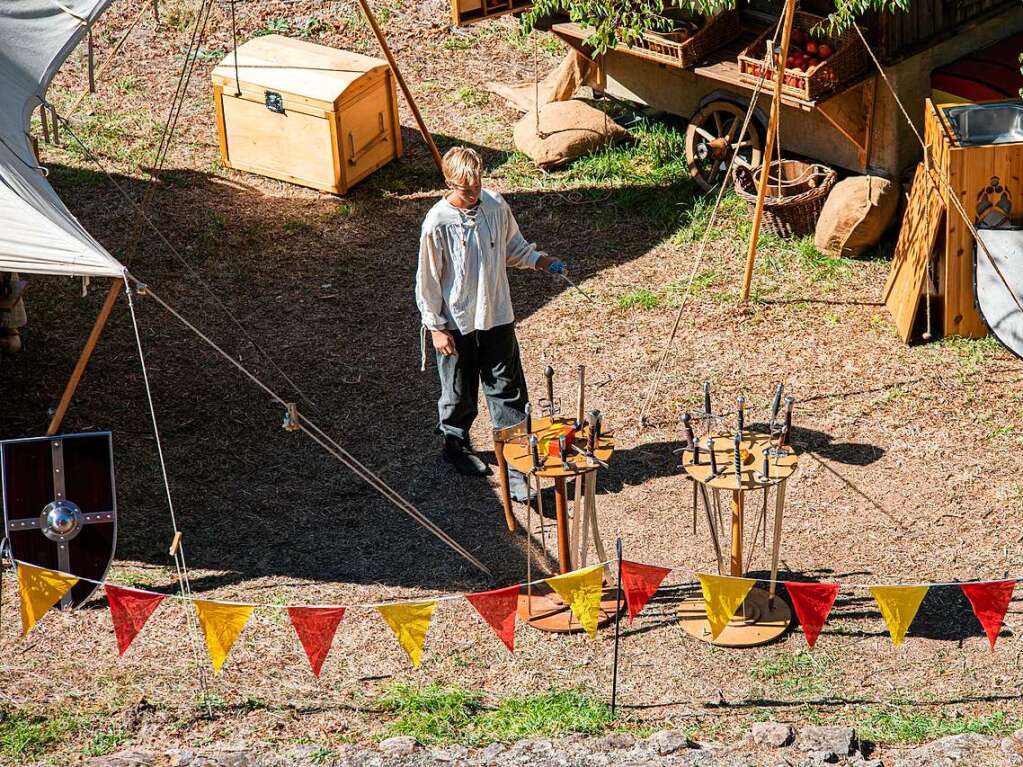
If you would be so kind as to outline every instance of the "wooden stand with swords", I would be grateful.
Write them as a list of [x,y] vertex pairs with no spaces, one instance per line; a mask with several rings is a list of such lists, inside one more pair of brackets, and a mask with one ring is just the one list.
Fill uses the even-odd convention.
[[[608,559],[599,530],[596,505],[597,470],[607,468],[615,447],[614,437],[603,431],[599,410],[585,411],[585,368],[579,365],[576,409],[573,417],[559,414],[553,390],[553,369],[546,369],[546,412],[535,418],[529,410],[524,422],[509,429],[495,431],[495,453],[499,454],[498,465],[502,491],[508,486],[507,471],[511,468],[524,474],[536,495],[528,504],[530,521],[535,510],[540,520],[542,539],[545,543],[541,480],[553,480],[559,573],[567,573],[586,566],[591,546],[599,562]],[[559,633],[582,631],[582,627],[560,597],[549,588],[529,586],[519,598],[519,617],[538,630]],[[599,626],[605,625],[614,619],[619,608],[614,586],[604,589]],[[515,530],[510,497],[502,492],[509,529]],[[528,552],[527,581],[532,581],[532,547]],[[570,481],[574,486],[571,515],[568,491]]]
[[[704,412],[696,415],[684,414],[682,420],[687,445],[682,449],[682,468],[693,484],[693,525],[695,530],[698,505],[702,504],[710,532],[719,574],[743,577],[752,563],[753,546],[744,559],[745,514],[749,492],[762,492],[762,502],[751,541],[754,545],[760,534],[766,547],[769,491],[774,490],[775,510],[772,535],[770,585],[768,590],[754,587],[727,627],[716,639],[712,637],[703,597],[683,601],[680,609],[683,629],[692,636],[715,645],[731,647],[752,647],[770,642],[783,635],[792,620],[789,604],[776,595],[776,587],[787,481],[798,469],[798,457],[789,444],[794,398],[784,397],[784,415],[781,414],[783,388],[779,384],[774,396],[768,433],[756,432],[748,427],[745,398],[738,397],[734,414],[734,432],[723,429],[733,413],[714,413],[711,408],[709,384],[704,384]],[[730,557],[726,574],[722,544],[724,523],[720,496],[722,492],[731,492]],[[702,436],[695,435],[694,422],[700,422]]]

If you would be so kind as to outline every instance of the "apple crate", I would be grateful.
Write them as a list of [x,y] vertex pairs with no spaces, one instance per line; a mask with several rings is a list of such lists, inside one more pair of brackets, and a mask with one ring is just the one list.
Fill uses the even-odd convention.
[[[635,42],[629,50],[632,54],[685,69],[692,68],[706,58],[715,50],[729,43],[741,34],[738,12],[734,9],[726,9],[720,12],[702,19],[699,28],[692,32],[646,32],[641,40]],[[686,18],[681,20],[690,21]]]
[[[814,100],[831,93],[866,70],[870,64],[867,52],[856,30],[851,28],[837,35],[811,34],[812,30],[823,21],[821,17],[797,10],[793,19],[793,34],[796,38],[801,35],[831,47],[831,54],[807,71],[786,66],[783,73],[782,92],[804,100]],[[772,29],[768,29],[738,55],[740,79],[747,83],[756,84],[764,74],[766,46]],[[769,66],[765,82],[772,82],[775,76],[776,66]],[[793,53],[794,40],[790,44],[790,57]]]

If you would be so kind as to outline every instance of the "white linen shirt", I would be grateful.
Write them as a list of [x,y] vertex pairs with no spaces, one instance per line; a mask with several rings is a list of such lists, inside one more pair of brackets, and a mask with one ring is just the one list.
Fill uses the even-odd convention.
[[506,267],[534,268],[541,253],[522,236],[509,206],[500,194],[482,189],[474,221],[461,210],[442,198],[428,213],[422,226],[415,295],[424,326],[429,330],[456,329],[463,334],[511,323],[514,319]]

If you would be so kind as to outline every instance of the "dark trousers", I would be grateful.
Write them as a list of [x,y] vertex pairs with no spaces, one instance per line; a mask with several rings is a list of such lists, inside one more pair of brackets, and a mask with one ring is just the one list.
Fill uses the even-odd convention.
[[436,353],[437,363],[441,386],[441,394],[438,403],[439,418],[438,431],[465,440],[478,413],[478,394],[481,381],[494,428],[506,428],[524,420],[528,394],[513,322],[486,330],[477,331],[464,335],[455,330],[450,331],[454,338],[458,355],[449,357]]

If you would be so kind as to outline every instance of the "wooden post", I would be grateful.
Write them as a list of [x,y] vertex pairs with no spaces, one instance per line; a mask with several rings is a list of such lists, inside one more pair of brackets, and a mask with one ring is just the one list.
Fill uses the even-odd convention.
[[96,90],[95,79],[95,68],[94,45],[92,31],[90,26],[87,36],[87,61],[88,83],[88,90],[90,94],[95,94]]
[[159,10],[158,0],[152,0],[152,8],[155,22],[158,24],[160,23],[160,19]]
[[55,435],[60,428],[72,398],[83,375],[86,367],[109,317],[115,303],[124,285],[124,280],[116,277],[112,282],[110,289],[70,378],[46,432],[50,436]]
[[360,5],[379,43],[398,84],[413,114],[419,130],[431,153],[439,171],[443,172],[441,155],[428,129],[416,103],[399,69],[376,18],[368,4],[368,0],[359,0]]
[[743,577],[743,551],[744,495],[741,490],[733,490],[732,504],[731,537],[731,550],[730,575],[734,577]]
[[[795,8],[795,0],[786,0],[785,15],[779,59],[774,61],[774,91],[766,139],[763,153],[762,169],[746,261],[741,298],[743,302],[748,302],[757,249],[757,245],[763,212],[763,208],[768,186],[770,164],[778,129],[781,105],[781,91],[784,75],[785,64],[787,60]],[[774,52],[770,51],[770,57],[774,58]]]
[[570,572],[573,568],[572,555],[571,557],[568,524],[568,509],[566,481],[564,477],[555,477],[555,489],[556,515],[559,557],[559,569],[562,574]]
[[773,609],[776,592],[778,568],[779,560],[786,486],[786,480],[782,479],[776,489],[776,504],[772,548],[771,582],[769,587],[768,606]]

